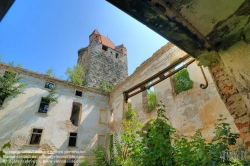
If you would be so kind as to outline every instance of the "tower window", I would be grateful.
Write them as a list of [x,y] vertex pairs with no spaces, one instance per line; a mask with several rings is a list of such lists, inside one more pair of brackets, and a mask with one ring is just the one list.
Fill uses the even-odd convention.
[[77,134],[78,133],[70,133],[69,140],[69,142],[68,146],[72,146],[75,147],[76,146]]
[[102,46],[102,50],[107,51],[108,47],[103,45]]
[[30,141],[30,144],[36,145],[34,144],[39,144],[41,139],[42,133],[43,130],[41,129],[33,129]]
[[116,58],[118,58],[119,54],[117,52],[116,54]]

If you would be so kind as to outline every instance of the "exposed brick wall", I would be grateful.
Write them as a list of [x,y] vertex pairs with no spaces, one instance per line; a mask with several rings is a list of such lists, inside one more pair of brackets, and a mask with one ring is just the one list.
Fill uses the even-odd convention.
[[246,104],[244,100],[243,101],[242,96],[236,87],[234,77],[227,73],[227,71],[222,61],[219,63],[210,67],[210,70],[212,75],[214,79],[215,84],[216,84],[220,95],[227,108],[234,119],[235,124],[239,130],[241,135],[241,137],[244,141],[245,142],[245,146],[248,147],[250,146],[250,140],[246,139],[248,138],[243,135],[249,135],[250,133],[250,129],[249,131],[250,126],[249,122],[250,120],[249,113],[249,109]]

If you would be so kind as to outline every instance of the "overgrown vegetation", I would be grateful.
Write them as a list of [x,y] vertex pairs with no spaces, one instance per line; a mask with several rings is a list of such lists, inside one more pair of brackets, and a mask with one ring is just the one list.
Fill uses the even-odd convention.
[[114,141],[109,141],[109,144],[107,152],[102,146],[94,150],[95,157],[95,165],[102,166],[169,166],[212,166],[233,165],[241,166],[249,164],[246,161],[234,159],[230,159],[229,157],[222,158],[221,154],[224,151],[228,151],[230,145],[235,145],[237,139],[240,135],[230,132],[230,125],[226,123],[224,118],[220,117],[215,125],[215,136],[210,142],[204,139],[200,130],[198,130],[194,136],[190,137],[182,135],[178,135],[175,129],[169,125],[167,117],[164,115],[165,109],[165,105],[159,104],[157,112],[157,118],[149,123],[149,129],[146,131],[141,131],[142,124],[138,122],[137,116],[133,116],[128,120],[124,118],[123,123],[124,132],[122,135],[122,140],[118,141],[117,135],[114,135]]
[[3,77],[0,77],[0,107],[3,104],[4,100],[8,97],[15,97],[20,94],[22,94],[21,89],[25,87],[27,85],[25,84],[18,84],[21,79],[21,77],[16,77],[16,73],[14,72],[14,68],[10,68],[5,72]]
[[148,91],[147,94],[148,103],[147,107],[147,111],[146,112],[150,113],[151,112],[156,108],[157,104],[156,95],[154,91]]
[[125,113],[125,118],[128,120],[137,114],[133,111],[131,104],[132,103],[128,103],[128,108],[126,112]]
[[110,84],[108,84],[105,80],[101,86],[102,91],[107,92],[109,92],[113,90],[114,88],[114,86]]
[[53,89],[49,89],[49,94],[45,97],[43,98],[49,103],[54,103],[52,102],[58,103],[58,99],[55,95],[57,94],[56,89],[57,88],[51,88]]
[[54,77],[55,74],[54,73],[52,68],[50,68],[46,70],[46,74],[50,76]]
[[68,67],[65,74],[68,76],[69,81],[77,85],[83,86],[84,84],[85,86],[84,73],[83,68],[79,65],[78,64],[74,66],[73,69],[69,68]]
[[10,142],[5,143],[1,148],[0,153],[0,158],[3,158],[5,154],[3,150],[7,148],[10,148],[11,144],[10,146]]
[[174,78],[175,91],[177,95],[178,94],[184,91],[186,91],[192,88],[193,84],[193,81],[190,79],[188,71],[186,68],[183,69],[174,74],[173,78]]

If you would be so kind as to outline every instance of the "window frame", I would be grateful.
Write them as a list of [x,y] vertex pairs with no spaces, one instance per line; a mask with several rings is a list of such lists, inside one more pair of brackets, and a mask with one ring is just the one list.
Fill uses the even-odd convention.
[[[40,145],[42,139],[43,133],[44,128],[43,130],[43,128],[35,127],[33,127],[31,131],[30,136],[29,143],[28,144],[32,146]],[[31,141],[33,137],[33,135],[40,135],[39,142],[37,143],[31,143]],[[41,133],[36,133],[38,132],[34,133],[34,130],[42,130]]]
[[[70,132],[69,135],[68,147],[78,147],[76,146],[77,144],[77,137],[78,133],[76,132]],[[70,140],[71,138],[75,138],[75,145],[74,146],[70,146]],[[76,136],[71,136],[71,134],[76,134]]]
[[[49,105],[50,105],[50,102],[47,101],[42,101],[45,100],[45,97],[42,97],[39,105],[39,108],[38,108],[38,113],[47,114],[49,110]],[[42,111],[40,111],[41,105],[44,104],[44,106],[46,105],[48,105],[46,112],[42,112]],[[43,110],[44,110],[44,107],[43,107]],[[45,103],[45,104],[44,103]]]
[[[54,89],[55,87],[55,83],[50,81],[46,81],[44,87],[44,88],[49,89]],[[47,82],[48,83],[53,84],[53,88],[46,87]]]
[[[78,97],[82,98],[83,96],[83,91],[78,89],[75,89],[75,96]],[[81,96],[76,95],[77,91],[80,92],[81,92]]]

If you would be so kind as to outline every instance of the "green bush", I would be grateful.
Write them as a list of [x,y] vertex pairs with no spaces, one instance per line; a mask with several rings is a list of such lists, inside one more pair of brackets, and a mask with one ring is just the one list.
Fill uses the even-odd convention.
[[101,87],[102,91],[110,93],[109,92],[114,89],[114,86],[110,84],[109,84],[105,81],[104,81]]
[[147,107],[147,111],[146,112],[150,113],[151,112],[156,108],[157,104],[156,95],[154,91],[148,91],[147,94],[148,103]]
[[56,89],[57,88],[53,88],[49,90],[49,94],[45,97],[44,98],[46,101],[50,103],[50,102],[53,103],[53,102],[58,103],[58,99],[55,95],[57,94]]
[[182,91],[186,91],[192,88],[193,85],[193,81],[190,79],[189,74],[187,69],[185,69],[187,68],[183,69],[174,74],[174,80],[175,90],[176,94],[178,94],[182,92]]
[[[123,126],[124,132],[121,141],[116,140],[113,146],[109,146],[109,153],[107,153],[106,149],[98,147],[95,153],[96,157],[96,161],[99,165],[114,166],[181,166],[218,166],[216,165],[222,166],[227,165],[244,166],[249,164],[249,162],[230,159],[221,159],[221,152],[228,150],[229,145],[235,145],[236,139],[240,136],[231,132],[230,124],[226,123],[224,118],[220,117],[215,125],[215,137],[209,142],[204,139],[200,130],[198,130],[194,136],[189,137],[182,135],[178,135],[175,129],[169,125],[167,117],[164,115],[165,109],[165,105],[159,104],[157,112],[157,118],[149,123],[149,127],[148,131],[141,131],[142,126],[138,121],[137,115],[128,120],[123,120]],[[118,152],[114,155],[114,151]],[[112,154],[111,157],[107,154]]]
[[79,65],[78,64],[74,66],[73,69],[72,69],[68,67],[65,74],[69,76],[68,77],[69,81],[73,83],[74,84],[82,86],[85,85],[84,74],[83,68]]
[[128,104],[128,108],[126,112],[125,113],[125,117],[128,121],[131,117],[132,118],[135,113],[132,108],[131,104],[129,102]]

